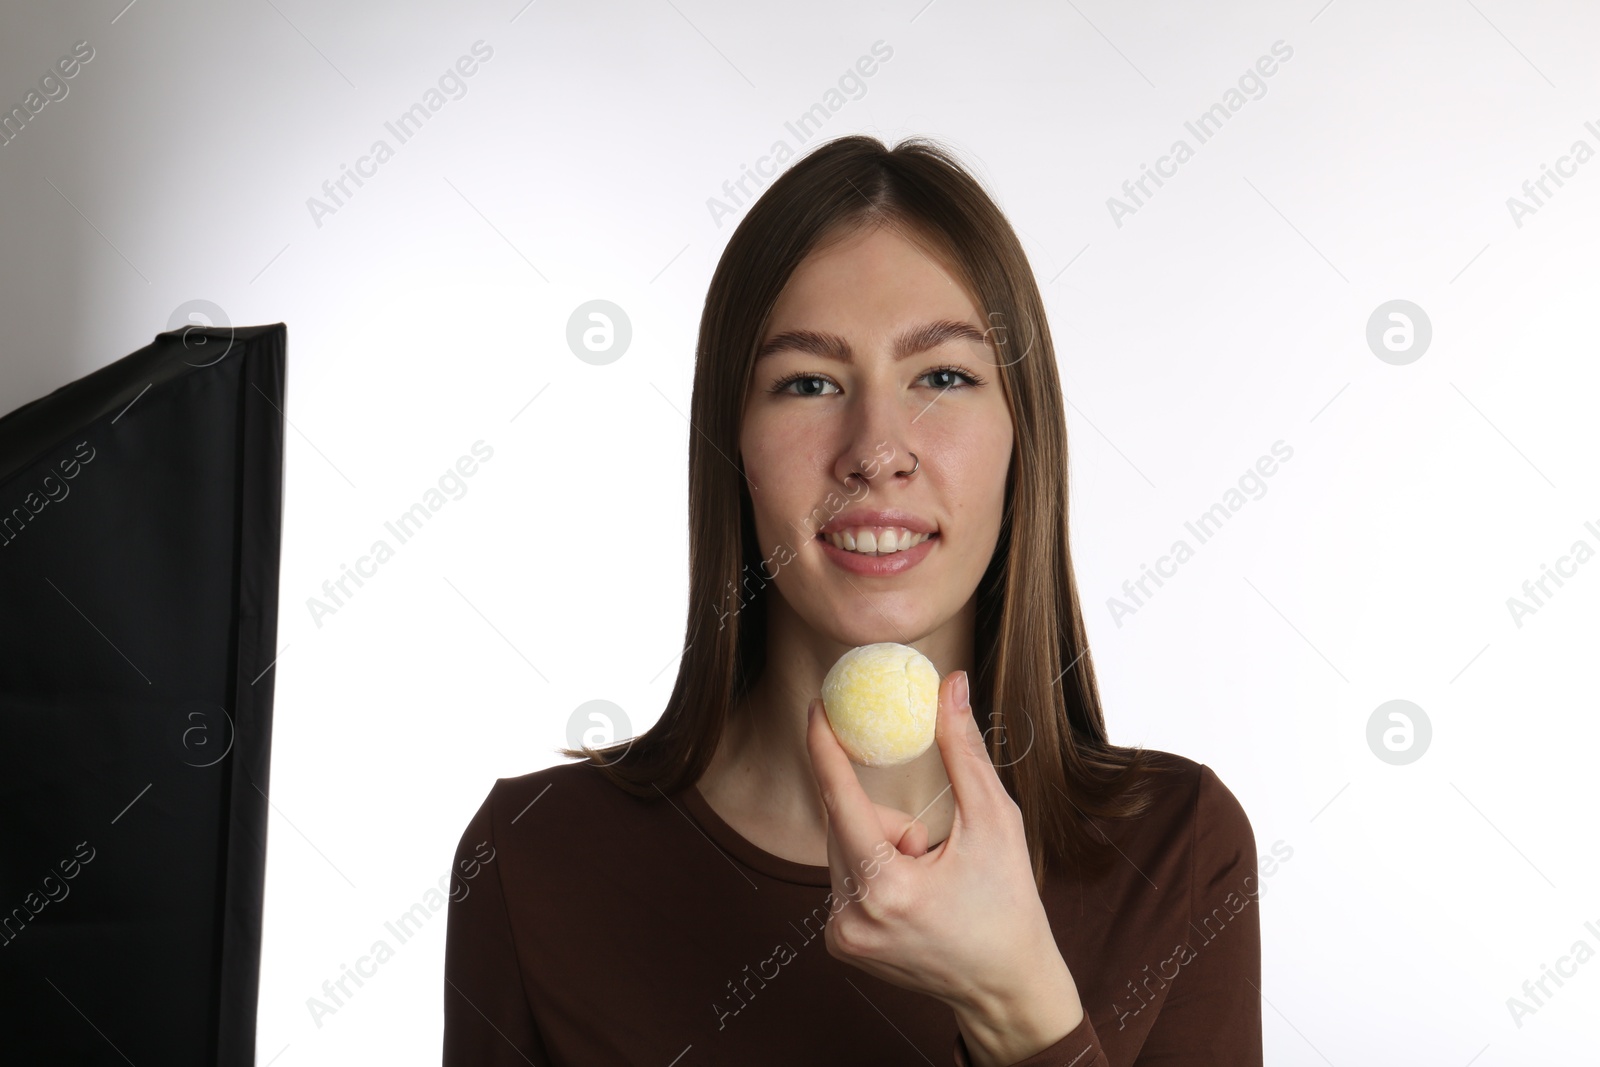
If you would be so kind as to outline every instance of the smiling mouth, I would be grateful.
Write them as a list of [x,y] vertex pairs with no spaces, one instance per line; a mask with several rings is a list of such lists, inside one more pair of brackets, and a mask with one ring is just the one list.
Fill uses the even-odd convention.
[[825,541],[844,551],[871,557],[893,555],[914,548],[925,541],[938,538],[938,532],[927,533],[910,531],[902,527],[858,527],[827,534],[819,533],[816,539]]

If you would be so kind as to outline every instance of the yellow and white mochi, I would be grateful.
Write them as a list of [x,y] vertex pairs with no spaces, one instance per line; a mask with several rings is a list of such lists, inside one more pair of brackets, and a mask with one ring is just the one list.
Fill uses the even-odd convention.
[[855,647],[842,655],[825,676],[821,692],[827,717],[839,742],[854,763],[872,767],[889,767],[909,762],[922,754],[934,741],[940,676],[929,659],[912,647],[890,641]]

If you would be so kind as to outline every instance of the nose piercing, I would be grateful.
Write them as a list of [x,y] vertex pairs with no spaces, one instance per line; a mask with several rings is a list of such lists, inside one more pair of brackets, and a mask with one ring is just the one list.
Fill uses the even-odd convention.
[[909,471],[897,471],[896,474],[903,474],[908,476],[916,474],[920,466],[920,460],[913,451],[911,454],[915,462],[913,468]]

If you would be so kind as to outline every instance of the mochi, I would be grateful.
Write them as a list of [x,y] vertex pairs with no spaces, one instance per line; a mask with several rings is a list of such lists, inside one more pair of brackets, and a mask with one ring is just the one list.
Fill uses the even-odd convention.
[[824,677],[821,693],[830,726],[851,760],[862,766],[889,767],[906,763],[921,755],[934,741],[940,676],[930,660],[916,649],[900,643],[882,642],[855,647],[841,656]]

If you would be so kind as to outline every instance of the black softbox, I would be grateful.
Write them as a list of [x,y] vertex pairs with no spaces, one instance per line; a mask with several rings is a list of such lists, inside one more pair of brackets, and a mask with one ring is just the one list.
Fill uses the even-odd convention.
[[286,329],[282,323],[245,328],[195,328],[158,334],[151,344],[0,418],[0,953],[0,1061],[9,1064],[250,1064],[253,1060],[265,852],[282,499]]

